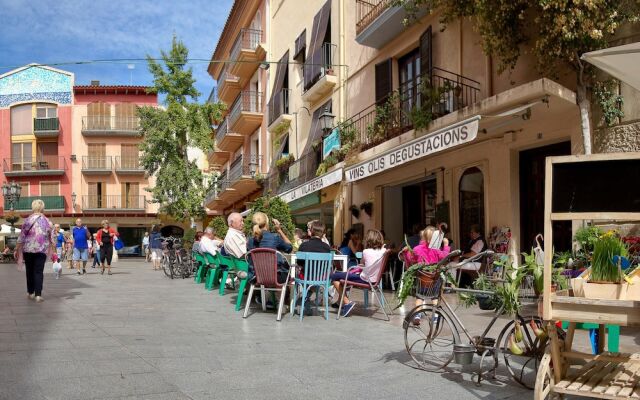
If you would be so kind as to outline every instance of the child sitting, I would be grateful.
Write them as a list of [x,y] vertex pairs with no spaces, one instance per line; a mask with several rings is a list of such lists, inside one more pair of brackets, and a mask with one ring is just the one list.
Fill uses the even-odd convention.
[[[421,233],[421,240],[418,246],[413,249],[413,252],[407,251],[403,251],[405,261],[409,266],[417,263],[432,264],[436,264],[448,255],[450,251],[449,243],[447,237],[442,239],[443,246],[442,250],[430,248],[429,245],[430,243],[436,228],[432,226],[427,226]],[[413,321],[414,325],[420,325],[420,314],[417,314]],[[420,299],[415,299],[415,307],[422,305],[424,302]]]
[[[384,239],[382,233],[377,230],[368,230],[365,241],[365,248],[362,254],[362,269],[358,272],[352,271],[348,276],[348,280],[352,282],[363,283],[370,282],[374,284],[381,268],[383,268],[383,261],[386,250],[384,247]],[[338,293],[342,293],[343,288],[340,280],[347,279],[347,272],[335,272],[330,277],[333,285]],[[349,300],[345,293],[341,314],[344,318],[349,315],[356,303]]]

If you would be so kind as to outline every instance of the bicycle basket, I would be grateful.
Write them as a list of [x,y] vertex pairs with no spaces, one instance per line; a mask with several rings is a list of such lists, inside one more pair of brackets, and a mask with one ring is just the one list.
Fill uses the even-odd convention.
[[418,271],[415,282],[416,288],[415,296],[419,298],[431,298],[438,297],[440,289],[443,283],[443,279],[440,273],[436,271],[437,272]]

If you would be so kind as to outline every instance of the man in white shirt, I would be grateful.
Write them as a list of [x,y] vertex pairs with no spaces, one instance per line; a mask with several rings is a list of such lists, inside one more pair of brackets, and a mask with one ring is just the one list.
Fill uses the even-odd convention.
[[228,224],[229,228],[224,240],[224,250],[226,254],[239,258],[243,258],[247,251],[247,241],[243,231],[244,225],[243,218],[239,213],[235,212],[228,215]]
[[204,234],[200,240],[199,245],[199,251],[204,254],[204,253],[208,253],[214,256],[219,252],[222,242],[219,240],[214,239],[214,230],[210,227],[206,227]]

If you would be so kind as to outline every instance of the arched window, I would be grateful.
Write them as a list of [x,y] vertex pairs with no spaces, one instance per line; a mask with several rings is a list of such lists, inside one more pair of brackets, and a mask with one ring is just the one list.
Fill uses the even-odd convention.
[[484,180],[482,171],[475,166],[464,171],[459,182],[459,208],[460,234],[461,248],[465,246],[469,239],[469,233],[472,225],[478,225],[481,231],[484,231],[485,218],[484,201]]
[[103,130],[111,128],[111,108],[110,104],[105,103],[101,102],[96,102],[88,104],[87,109],[87,116],[86,129],[93,130]]

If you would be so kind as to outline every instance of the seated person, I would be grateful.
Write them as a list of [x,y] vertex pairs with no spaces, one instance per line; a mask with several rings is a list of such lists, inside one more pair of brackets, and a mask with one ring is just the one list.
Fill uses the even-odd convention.
[[[382,262],[386,251],[384,247],[384,240],[380,231],[376,230],[368,230],[365,242],[366,247],[363,251],[362,258],[362,270],[359,272],[352,271],[348,276],[349,281],[360,283],[365,283],[369,282],[374,283],[373,279],[375,279],[383,266]],[[348,272],[334,272],[330,278],[335,289],[341,294],[343,289],[342,285],[339,281],[346,279]],[[349,300],[345,293],[341,315],[346,318],[355,306],[355,302]]]
[[[444,238],[442,242],[443,246],[443,250],[430,248],[429,246],[436,228],[432,226],[427,226],[421,233],[421,240],[418,246],[413,249],[413,253],[408,251],[402,252],[405,258],[405,262],[409,265],[419,263],[423,263],[429,265],[436,264],[443,259],[449,254],[450,250],[448,239]],[[421,314],[417,314],[413,321],[414,325],[419,325],[421,321]],[[423,304],[423,300],[416,298],[415,303],[416,307]],[[420,279],[420,275],[416,278]]]
[[240,213],[232,212],[227,219],[229,228],[225,237],[222,252],[223,255],[232,256],[238,258],[243,258],[247,251],[247,241],[243,231],[244,225],[243,218]]
[[[488,249],[486,242],[481,233],[479,225],[475,224],[470,227],[470,240],[465,248],[461,257],[462,260],[470,258]],[[464,270],[478,271],[481,266],[481,262],[477,261],[473,262],[467,263],[460,268]]]
[[192,252],[201,253],[199,245],[200,245],[201,238],[204,236],[204,232],[200,231],[197,231],[194,237],[194,242],[192,246]]
[[[322,240],[325,234],[325,226],[320,220],[313,220],[308,223],[308,233],[309,239],[301,244],[297,252],[327,253],[331,253],[331,246]],[[302,267],[305,265],[305,260],[298,259],[297,264]],[[302,276],[301,272],[300,276]]]
[[213,256],[219,253],[222,246],[222,242],[215,234],[215,230],[211,227],[206,227],[204,234],[200,239],[198,247],[198,251],[203,254],[207,253]]
[[[269,227],[269,218],[265,213],[259,212],[253,213],[252,221],[254,225],[252,230],[253,234],[249,239],[247,243],[248,250],[256,248],[268,248],[280,251],[286,253],[290,253],[293,249],[291,241],[282,230],[280,222],[275,219],[273,221],[276,233],[270,232]],[[286,283],[289,271],[285,261],[278,254],[278,283]],[[254,275],[253,267],[250,265],[250,277]]]
[[420,224],[418,223],[414,223],[412,227],[410,234],[411,235],[407,237],[407,242],[408,246],[412,249],[419,245],[421,238],[421,231]]

